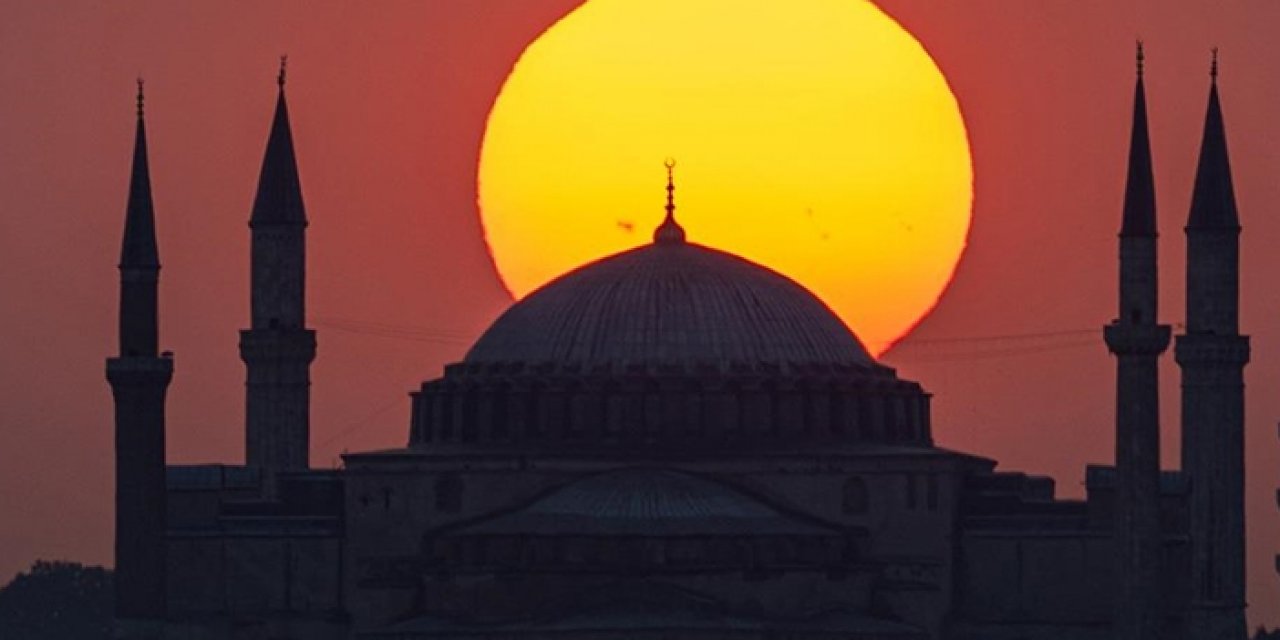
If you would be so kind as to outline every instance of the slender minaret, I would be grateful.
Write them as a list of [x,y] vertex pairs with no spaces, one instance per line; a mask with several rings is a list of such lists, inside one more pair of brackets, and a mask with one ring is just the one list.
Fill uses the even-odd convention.
[[309,368],[316,351],[315,332],[305,327],[305,232],[307,225],[285,98],[285,62],[282,57],[278,80],[279,90],[274,119],[267,144],[251,218],[251,329],[241,331],[240,350],[247,369],[246,410],[246,464],[261,470],[265,487],[270,493],[276,472],[307,469],[309,462]]
[[1185,334],[1177,337],[1176,358],[1182,370],[1182,464],[1191,481],[1190,526],[1192,601],[1188,619],[1189,637],[1198,640],[1236,639],[1246,636],[1244,612],[1244,400],[1243,369],[1249,358],[1249,340],[1238,332],[1239,223],[1234,195],[1222,114],[1217,89],[1217,57],[1215,49],[1208,108],[1189,218],[1187,225],[1187,309]]
[[1170,327],[1157,323],[1157,224],[1152,163],[1149,142],[1143,76],[1144,53],[1139,42],[1137,54],[1137,79],[1120,241],[1119,316],[1104,329],[1106,344],[1117,361],[1115,462],[1117,478],[1114,522],[1117,570],[1117,591],[1113,638],[1120,640],[1155,640],[1162,637],[1159,594],[1161,551],[1161,534],[1159,518],[1159,426],[1158,359],[1170,343]]
[[147,155],[141,79],[138,83],[136,136],[120,264],[119,355],[106,361],[106,376],[112,388],[115,406],[116,496],[115,547],[115,616],[123,625],[133,621],[161,620],[165,613],[165,563],[164,534],[166,514],[165,475],[165,396],[172,374],[172,359],[158,353],[158,287],[159,263]]

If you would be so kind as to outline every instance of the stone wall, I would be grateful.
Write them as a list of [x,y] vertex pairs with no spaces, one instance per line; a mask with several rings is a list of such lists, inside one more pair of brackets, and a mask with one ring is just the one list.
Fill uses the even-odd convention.
[[335,537],[258,536],[179,536],[170,538],[167,549],[169,610],[168,616],[172,627],[193,634],[199,629],[213,637],[264,639],[341,637],[346,625],[341,592],[341,542]]

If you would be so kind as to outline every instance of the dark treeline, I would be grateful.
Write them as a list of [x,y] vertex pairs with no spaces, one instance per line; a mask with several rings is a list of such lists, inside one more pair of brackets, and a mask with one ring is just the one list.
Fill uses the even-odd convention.
[[9,640],[110,640],[111,626],[113,604],[112,573],[104,568],[59,561],[37,561],[27,572],[19,573],[11,582],[0,589],[0,637]]

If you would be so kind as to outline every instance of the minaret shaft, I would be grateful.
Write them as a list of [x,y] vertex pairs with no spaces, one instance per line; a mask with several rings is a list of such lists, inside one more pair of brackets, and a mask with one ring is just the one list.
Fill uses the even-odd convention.
[[121,266],[121,271],[119,316],[118,321],[119,353],[123,356],[156,357],[158,352],[158,268],[137,268]]
[[167,387],[172,377],[172,362],[169,358],[134,356],[107,359],[107,377],[112,389],[115,408],[116,515],[115,530],[115,616],[121,620],[161,620],[166,613],[165,580],[166,477],[165,466],[165,402]]
[[1106,344],[1117,360],[1115,465],[1116,469],[1116,495],[1114,522],[1115,557],[1117,576],[1113,637],[1122,640],[1156,640],[1163,637],[1164,614],[1159,597],[1161,580],[1163,538],[1160,523],[1160,437],[1158,359],[1170,342],[1170,327],[1158,324],[1158,268],[1155,194],[1147,124],[1144,87],[1140,74],[1136,87],[1128,172],[1120,237],[1118,318],[1104,329]]
[[1160,522],[1160,436],[1158,358],[1169,345],[1170,329],[1167,325],[1134,325],[1115,323],[1105,328],[1107,345],[1117,358],[1116,397],[1116,459],[1115,546],[1117,566],[1116,639],[1163,639],[1163,612],[1160,599],[1163,537]]

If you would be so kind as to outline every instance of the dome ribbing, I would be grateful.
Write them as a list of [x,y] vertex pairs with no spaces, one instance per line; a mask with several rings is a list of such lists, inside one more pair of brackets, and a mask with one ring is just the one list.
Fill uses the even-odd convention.
[[776,272],[736,256],[696,244],[658,242],[595,261],[554,280],[509,308],[474,345],[463,361],[467,364],[511,363],[573,365],[587,367],[682,364],[805,364],[873,366],[874,362],[858,340],[827,306],[800,285]]

